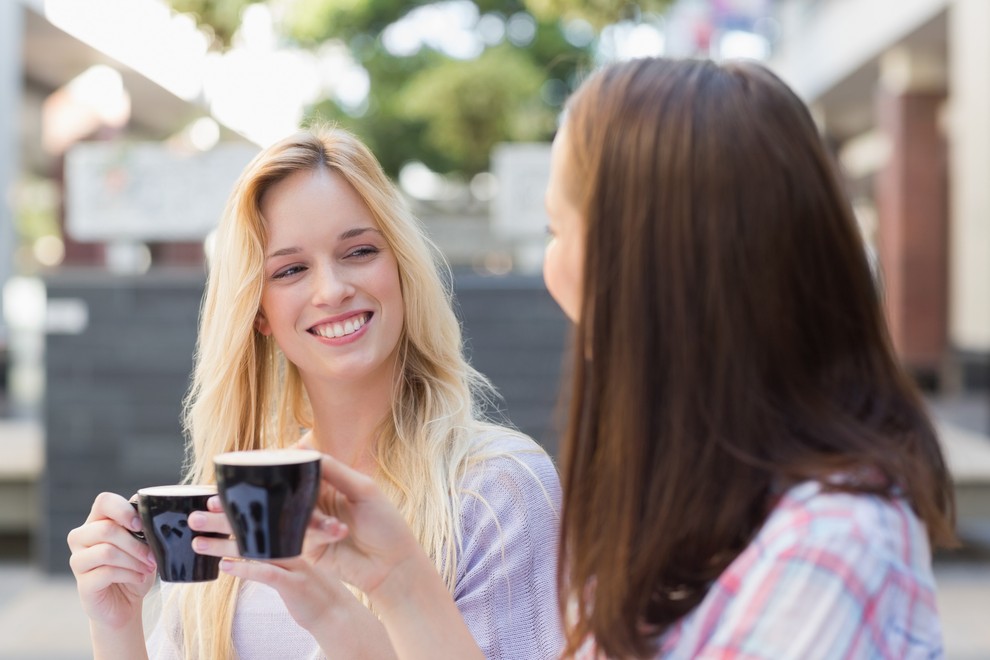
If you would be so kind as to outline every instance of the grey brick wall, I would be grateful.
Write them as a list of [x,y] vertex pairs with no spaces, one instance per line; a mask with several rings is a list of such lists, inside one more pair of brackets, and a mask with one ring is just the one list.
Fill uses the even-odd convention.
[[546,290],[541,276],[486,277],[462,274],[455,279],[456,308],[462,323],[468,354],[473,366],[489,378],[503,397],[499,407],[514,425],[544,446],[550,454],[556,456],[559,415],[559,397],[569,323]]
[[46,279],[48,300],[75,299],[83,301],[88,310],[88,324],[80,334],[49,334],[46,338],[46,390],[44,412],[46,447],[45,471],[41,483],[42,520],[34,549],[42,569],[52,572],[68,571],[67,532],[84,521],[96,495],[105,490],[128,496],[142,486],[175,483],[180,477],[183,448],[180,417],[182,399],[188,386],[195,340],[197,315],[203,288],[203,274],[195,273],[157,273],[129,278],[94,272],[65,273]]
[[[67,532],[84,521],[96,495],[105,490],[128,496],[142,486],[173,483],[180,478],[183,444],[180,420],[181,402],[189,383],[203,280],[202,273],[154,273],[130,279],[95,272],[55,275],[46,281],[49,300],[79,299],[88,307],[88,324],[80,334],[49,334],[46,339],[46,394],[45,409],[46,465],[41,484],[42,523],[35,538],[35,553],[42,568],[49,572],[68,572]],[[567,324],[538,277],[485,278],[466,274],[455,279],[457,306],[472,363],[490,378],[503,397],[499,408],[515,425],[555,454],[557,445],[554,422]]]

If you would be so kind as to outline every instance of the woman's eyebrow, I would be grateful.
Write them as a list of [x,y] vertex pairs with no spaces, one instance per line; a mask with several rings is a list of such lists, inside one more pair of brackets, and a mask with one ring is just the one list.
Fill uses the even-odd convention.
[[271,259],[276,257],[285,256],[298,253],[303,250],[299,247],[287,247],[275,251],[267,255],[266,259]]
[[[350,239],[368,232],[374,232],[381,235],[381,231],[373,227],[358,227],[346,231],[339,235],[338,240],[345,240]],[[296,254],[302,252],[302,248],[293,246],[279,249],[272,252],[265,257],[269,259]]]
[[375,232],[381,235],[381,231],[373,227],[358,227],[345,231],[339,236],[339,240],[346,240],[360,235],[366,232]]

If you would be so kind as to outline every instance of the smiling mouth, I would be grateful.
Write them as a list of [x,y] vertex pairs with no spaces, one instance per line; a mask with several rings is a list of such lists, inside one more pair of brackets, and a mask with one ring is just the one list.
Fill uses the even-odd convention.
[[337,322],[322,324],[313,327],[308,330],[311,334],[325,338],[338,338],[350,335],[356,332],[368,322],[372,315],[369,311],[358,315],[341,322]]

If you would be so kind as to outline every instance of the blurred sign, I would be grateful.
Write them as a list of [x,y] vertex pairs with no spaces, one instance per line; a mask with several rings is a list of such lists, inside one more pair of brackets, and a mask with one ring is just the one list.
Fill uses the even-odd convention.
[[492,229],[501,239],[544,238],[548,221],[545,210],[544,197],[549,178],[550,164],[550,143],[505,143],[496,146],[492,155],[492,171],[497,181],[497,191],[492,204]]
[[47,300],[45,320],[45,331],[50,334],[68,334],[75,335],[83,333],[89,324],[89,309],[85,300],[74,298],[52,298]]
[[66,226],[68,234],[77,241],[174,241],[201,240],[216,227],[234,183],[243,169],[259,150],[256,146],[242,143],[220,144],[206,152],[179,152],[159,142],[137,143],[90,142],[77,144],[67,154],[65,168],[66,192]]

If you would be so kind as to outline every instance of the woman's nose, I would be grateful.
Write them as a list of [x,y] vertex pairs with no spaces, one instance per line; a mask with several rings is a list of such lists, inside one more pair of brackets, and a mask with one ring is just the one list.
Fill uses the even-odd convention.
[[353,296],[355,288],[342,270],[331,266],[325,266],[317,269],[313,294],[313,302],[318,305],[336,306]]

